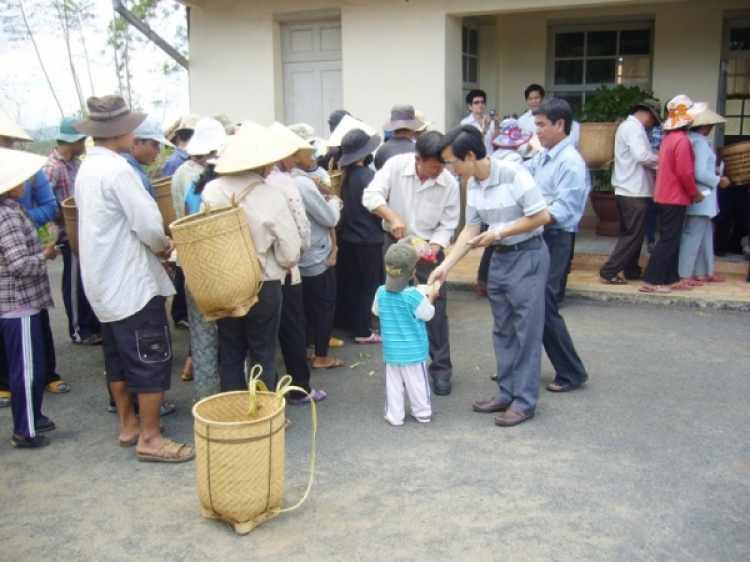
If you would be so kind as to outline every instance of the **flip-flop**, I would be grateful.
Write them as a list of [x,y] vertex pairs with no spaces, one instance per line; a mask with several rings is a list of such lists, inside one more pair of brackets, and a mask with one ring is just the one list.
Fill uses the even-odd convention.
[[194,379],[193,373],[183,372],[181,376],[181,380],[186,382],[193,381]]
[[52,393],[57,394],[67,393],[70,389],[69,385],[64,381],[60,380],[58,381],[54,381],[49,383],[45,386],[45,390]]
[[174,413],[176,409],[176,405],[165,402],[160,406],[159,416],[161,417]]
[[343,367],[345,362],[339,358],[334,358],[334,362],[329,365],[318,367],[313,367],[313,371],[319,372],[331,369]]
[[177,443],[165,437],[162,445],[155,454],[148,454],[136,452],[136,457],[139,462],[152,462],[175,463],[180,463],[189,461],[195,459],[195,451],[192,449],[190,454],[182,457],[176,455],[184,448],[191,449],[184,443]]
[[672,289],[669,287],[659,285],[657,286],[644,286],[639,287],[639,292],[648,293],[666,294],[671,293]]
[[685,281],[686,282],[680,282],[673,285],[671,287],[672,290],[681,291],[689,291],[693,290],[693,286],[690,286],[689,282]]
[[103,338],[99,335],[93,335],[79,342],[73,342],[79,345],[90,346],[95,346],[102,345]]
[[5,407],[9,407],[11,404],[11,395],[10,391],[0,391],[0,408]]
[[718,283],[725,282],[725,278],[724,278],[720,276],[713,275],[711,276],[700,276],[693,278],[701,282],[708,283]]
[[12,445],[17,448],[39,448],[44,447],[48,445],[50,441],[46,437],[41,435],[38,435],[33,438],[25,439],[24,440],[18,439],[14,436],[11,440]]
[[550,383],[545,387],[548,391],[556,393],[560,393],[572,391],[578,389],[582,387],[587,383],[588,377],[579,384],[563,383],[563,384],[555,382]]
[[311,400],[316,403],[326,399],[327,395],[324,391],[320,390],[316,390],[312,389],[309,397],[305,396],[299,399],[290,399],[290,403],[294,405],[302,405],[309,404]]

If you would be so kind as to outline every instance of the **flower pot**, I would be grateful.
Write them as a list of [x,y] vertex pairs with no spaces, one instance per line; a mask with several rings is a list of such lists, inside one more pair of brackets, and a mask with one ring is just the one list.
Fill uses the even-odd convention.
[[613,193],[591,192],[590,199],[595,213],[599,219],[599,222],[596,229],[596,235],[601,236],[618,237],[620,233],[620,217],[616,197]]

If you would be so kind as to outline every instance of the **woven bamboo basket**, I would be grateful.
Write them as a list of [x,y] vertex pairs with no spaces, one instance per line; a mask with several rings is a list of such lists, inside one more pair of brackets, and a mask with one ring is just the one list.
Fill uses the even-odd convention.
[[200,213],[188,216],[171,223],[170,228],[190,292],[204,315],[210,321],[226,317],[243,317],[257,301],[262,279],[262,273],[244,211],[235,205],[213,209],[207,209]]
[[340,197],[341,190],[342,173],[341,169],[334,168],[333,158],[330,159],[328,172],[330,179],[330,183],[332,191],[337,197]]
[[273,392],[258,392],[258,413],[254,418],[247,415],[249,392],[239,391],[219,394],[202,400],[193,407],[198,492],[204,518],[223,520],[233,526],[238,534],[247,534],[261,523],[277,515],[283,499],[285,483],[285,400],[279,400]]
[[720,157],[724,164],[725,175],[734,183],[740,184],[750,182],[750,141],[746,141],[723,147],[719,151]]
[[70,248],[75,257],[79,258],[78,237],[78,212],[74,196],[64,200],[61,205],[65,227],[69,242]]
[[614,146],[616,133],[619,123],[582,123],[581,125],[579,145],[578,149],[585,162],[590,169],[597,169],[609,167],[614,159]]
[[163,220],[164,229],[166,234],[170,236],[170,224],[177,219],[176,213],[172,196],[171,185],[172,176],[161,178],[152,182],[152,186],[156,195],[156,199],[159,210]]

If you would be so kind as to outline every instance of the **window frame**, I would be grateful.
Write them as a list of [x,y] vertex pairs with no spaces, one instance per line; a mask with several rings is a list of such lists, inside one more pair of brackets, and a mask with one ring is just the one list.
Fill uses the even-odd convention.
[[[464,91],[465,90],[479,89],[479,83],[480,69],[479,65],[480,57],[480,38],[479,27],[471,24],[467,24],[466,20],[462,24],[462,47],[461,51],[462,65],[462,82]],[[476,39],[477,53],[471,53],[464,50],[464,34],[465,30],[476,34]],[[476,82],[472,82],[464,80],[468,72],[466,62],[469,57],[476,61]]]
[[[545,78],[549,97],[557,95],[576,94],[582,94],[582,105],[585,104],[588,95],[602,85],[617,86],[617,76],[614,82],[602,82],[590,84],[586,84],[586,62],[590,60],[603,60],[631,58],[642,58],[647,55],[620,55],[620,32],[625,31],[650,31],[650,41],[648,82],[638,86],[647,91],[653,89],[654,57],[655,21],[650,18],[632,19],[583,22],[556,22],[548,24],[546,68]],[[583,57],[555,57],[555,39],[558,34],[571,33],[584,33],[584,47],[586,44],[587,34],[591,32],[617,32],[617,51],[616,55],[596,56],[588,56],[584,49]],[[583,60],[582,84],[555,84],[555,64],[557,60]]]

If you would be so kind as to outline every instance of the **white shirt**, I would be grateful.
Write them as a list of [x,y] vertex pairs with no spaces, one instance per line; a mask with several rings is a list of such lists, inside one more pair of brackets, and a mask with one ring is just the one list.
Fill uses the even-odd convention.
[[[484,142],[487,154],[490,155],[494,152],[494,147],[492,143],[494,137],[495,127],[495,122],[491,118],[489,130],[484,137]],[[460,124],[463,125],[469,124],[477,128],[482,134],[484,130],[484,122],[479,122],[475,119],[473,114],[469,114],[468,116],[461,120]]]
[[162,218],[155,201],[144,188],[140,178],[123,157],[103,147],[95,146],[90,150],[78,173],[75,183],[79,222],[79,246],[82,277],[88,299],[98,318],[103,322],[113,322],[127,318],[144,308],[154,296],[172,296],[176,292],[164,268],[154,253],[163,251],[169,245],[163,229]]
[[[405,222],[407,234],[420,237],[432,244],[438,244],[444,248],[448,247],[452,235],[458,224],[460,213],[460,193],[458,184],[452,175],[445,169],[435,180],[431,178],[422,183],[417,173],[415,154],[402,154],[391,157],[375,175],[369,186],[364,190],[362,204],[371,212],[384,205],[388,205]],[[390,231],[390,225],[384,221],[383,226],[385,231]]]
[[526,131],[536,134],[536,128],[535,119],[532,113],[532,109],[529,109],[518,118],[517,122],[520,128]]
[[631,114],[617,129],[615,140],[615,157],[614,168],[611,181],[617,195],[629,197],[652,197],[654,192],[655,172],[658,165],[659,157],[652,151],[647,132],[643,124]]

